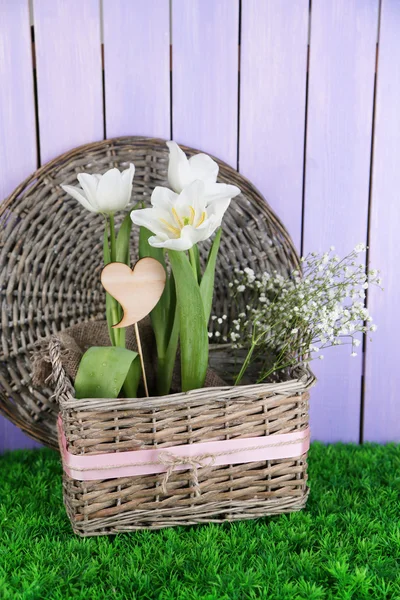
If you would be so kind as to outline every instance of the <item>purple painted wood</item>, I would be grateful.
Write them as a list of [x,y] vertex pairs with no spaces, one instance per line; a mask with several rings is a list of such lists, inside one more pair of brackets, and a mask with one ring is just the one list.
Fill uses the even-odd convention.
[[[337,0],[333,2],[314,0],[312,4],[309,81],[304,232],[305,252],[327,250],[332,243],[340,254],[348,253],[357,243],[366,241],[367,224],[375,62],[378,18],[378,0]],[[324,364],[314,364],[319,383],[312,396],[311,415],[314,438],[329,442],[339,441],[355,442],[359,441],[362,357],[350,358],[348,346],[327,350]]]
[[369,293],[369,308],[379,327],[372,342],[367,341],[364,435],[365,440],[379,442],[400,441],[400,401],[399,397],[400,381],[400,372],[398,364],[398,347],[400,336],[400,320],[397,312],[400,294],[399,266],[400,262],[399,228],[400,216],[399,190],[400,186],[400,115],[399,108],[400,86],[400,3],[396,0],[383,0],[381,16],[377,85],[373,163],[371,222],[370,229],[370,259],[372,267],[380,268],[383,272],[384,292],[370,288]]
[[0,455],[6,451],[18,449],[32,449],[41,447],[41,445],[29,437],[21,430],[4,418],[4,423],[0,422]]
[[238,45],[239,9],[238,0],[172,0],[173,80],[173,137],[179,143],[188,144],[215,155],[236,168],[237,162],[238,75]]
[[103,138],[103,108],[99,0],[67,0],[34,0],[34,19],[37,73],[40,140],[42,164],[62,153],[76,146]]
[[106,137],[113,137],[127,135],[141,135],[170,139],[170,35],[169,0],[103,0],[105,77],[106,117]]
[[0,141],[0,196],[1,200],[11,193],[16,186],[36,168],[37,159],[36,153],[35,113],[34,104],[31,40],[28,5],[24,0],[15,0],[12,4],[7,0],[0,0]]
[[[15,0],[11,3],[7,0],[0,0],[0,168],[0,201],[4,198],[26,177],[35,170],[37,163],[32,62],[31,39],[28,4],[25,0]],[[0,416],[0,453],[7,449],[13,449],[19,447],[33,447],[37,445],[7,420]]]
[[298,250],[301,243],[304,147],[307,57],[309,0],[298,0],[289,3],[270,0],[245,0],[242,5],[240,131],[239,170],[258,187],[288,229]]

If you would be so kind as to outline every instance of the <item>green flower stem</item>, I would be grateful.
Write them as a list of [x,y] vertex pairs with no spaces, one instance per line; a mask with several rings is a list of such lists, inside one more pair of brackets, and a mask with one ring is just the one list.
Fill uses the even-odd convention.
[[274,362],[273,366],[257,380],[257,384],[263,381],[270,375],[275,372],[293,364],[293,360],[292,360],[285,364],[284,360],[288,346],[287,342],[281,349],[279,354]]
[[[109,218],[109,227],[110,249],[110,256],[111,262],[116,262],[116,245],[115,226],[115,222],[114,215],[110,213]],[[120,307],[116,300],[112,297],[111,309],[112,325],[117,324],[121,319]],[[121,331],[118,329],[113,329],[115,345],[119,347],[124,347],[125,345],[123,342],[121,335]]]
[[291,362],[283,363],[285,362],[279,363],[274,363],[274,365],[264,374],[257,380],[257,384],[261,383],[266,380],[269,376],[275,373],[293,365],[293,361],[289,361]]
[[256,347],[256,342],[253,342],[250,348],[244,361],[240,371],[235,380],[234,386],[235,384],[235,386],[239,385],[249,365],[254,351]]
[[234,385],[238,385],[243,377],[247,369],[250,364],[253,353],[259,342],[263,334],[256,337],[256,328],[254,323],[252,335],[252,341],[251,345],[244,362],[238,375],[236,378]]
[[116,244],[115,227],[115,223],[114,214],[110,214],[109,218],[110,232],[110,246],[111,262],[115,262],[116,258]]
[[[107,291],[106,294],[106,316],[108,328],[109,335],[112,346],[115,346],[115,338],[114,331],[112,328],[112,307],[114,299],[112,297]],[[111,261],[109,242],[108,227],[108,221],[105,215],[105,224],[103,240],[103,254],[104,266],[108,265]]]

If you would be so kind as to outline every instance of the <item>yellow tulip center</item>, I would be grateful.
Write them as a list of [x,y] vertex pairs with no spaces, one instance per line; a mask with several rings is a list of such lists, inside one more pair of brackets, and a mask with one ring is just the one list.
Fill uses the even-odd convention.
[[180,216],[174,207],[171,209],[172,215],[172,222],[167,221],[163,219],[159,220],[165,225],[168,230],[178,238],[180,237],[183,227],[190,225],[194,226],[196,228],[200,226],[203,223],[207,216],[204,210],[199,218],[195,224],[195,211],[193,207],[189,205],[190,215]]

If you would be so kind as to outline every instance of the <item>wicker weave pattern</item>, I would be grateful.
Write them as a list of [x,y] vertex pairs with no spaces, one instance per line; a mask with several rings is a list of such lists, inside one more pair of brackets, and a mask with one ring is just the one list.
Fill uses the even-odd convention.
[[[75,532],[81,535],[101,535],[143,528],[160,528],[173,525],[241,519],[297,510],[304,506],[307,496],[306,455],[292,458],[233,465],[199,468],[198,473],[198,489],[194,483],[192,470],[174,471],[168,479],[167,494],[162,491],[163,474],[81,482],[64,475],[64,500]],[[110,411],[110,400],[76,400],[67,394],[60,401],[65,434],[70,452],[74,454],[95,454],[142,448],[158,448],[209,441],[266,436],[304,430],[308,424],[308,394],[306,390],[313,380],[311,375],[301,381],[286,383],[201,390],[159,398],[132,400],[115,400]]]
[[[100,283],[102,259],[103,219],[84,210],[59,187],[63,181],[74,185],[79,172],[103,172],[112,167],[125,168],[132,161],[136,167],[133,190],[133,200],[147,202],[155,185],[166,185],[168,152],[164,141],[146,138],[127,137],[90,144],[64,154],[40,169],[19,186],[0,207],[0,289],[1,311],[0,376],[0,411],[34,438],[52,447],[57,447],[56,422],[58,409],[49,389],[36,389],[31,382],[31,353],[37,340],[82,321],[104,318],[105,298]],[[233,268],[249,266],[258,271],[271,271],[275,269],[285,275],[299,266],[297,255],[284,228],[255,188],[232,168],[219,161],[220,181],[238,185],[243,193],[234,199],[223,223],[224,230],[217,269],[214,309],[220,313],[225,312],[231,320],[235,315],[235,309],[230,305],[227,290]],[[137,239],[132,241],[132,257],[137,255]],[[204,259],[209,247],[206,242],[201,248]],[[195,153],[192,149],[184,148],[188,155]]]

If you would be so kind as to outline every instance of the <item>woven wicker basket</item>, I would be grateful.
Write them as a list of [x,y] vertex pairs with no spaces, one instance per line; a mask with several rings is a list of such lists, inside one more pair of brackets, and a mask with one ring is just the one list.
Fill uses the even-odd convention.
[[[307,501],[307,451],[297,453],[295,449],[308,442],[308,389],[314,381],[312,374],[306,369],[295,379],[279,383],[201,389],[190,392],[143,399],[75,399],[71,384],[60,366],[59,344],[54,339],[50,349],[58,401],[60,405],[59,434],[64,466],[63,485],[65,506],[74,531],[81,536],[105,535],[140,529],[157,529],[170,526],[249,519],[280,513],[300,510]],[[235,459],[234,452],[228,452],[223,465],[213,466],[214,456],[195,449],[211,443],[243,439],[246,450],[260,449],[260,440],[270,448],[285,446],[289,453],[283,458],[242,463]],[[137,465],[138,450],[156,451],[161,473],[116,477],[120,458],[129,457],[125,465]],[[187,457],[187,445],[191,445],[192,462],[183,460],[183,470],[176,470],[176,456],[170,451],[183,446],[183,455]],[[100,465],[100,457],[108,459],[107,466]],[[292,447],[280,440],[291,437]],[[92,472],[91,480],[82,479]]]
[[[39,389],[32,385],[31,354],[37,341],[80,322],[105,319],[105,297],[100,282],[103,230],[102,217],[87,213],[59,187],[62,182],[74,183],[78,172],[103,172],[112,167],[125,168],[131,161],[136,165],[133,193],[134,201],[148,201],[154,185],[167,185],[168,151],[163,140],[127,137],[87,145],[60,156],[27,179],[2,205],[0,212],[0,292],[2,304],[2,329],[0,363],[0,411],[35,439],[57,448],[57,417],[59,409],[50,389]],[[62,417],[61,433],[70,455],[92,456],[96,454],[130,452],[140,447],[161,449],[202,442],[240,438],[265,437],[273,445],[274,436],[292,433],[302,435],[308,428],[308,389],[314,381],[312,374],[307,371],[281,382],[199,390],[160,398],[121,400],[76,400],[67,386],[58,398]],[[136,529],[248,518],[300,509],[306,501],[306,452],[288,458],[217,466],[199,464],[183,470],[168,467],[165,473],[131,477],[84,481],[64,475],[64,499],[74,530],[81,535],[98,535]],[[220,168],[219,181],[238,185],[242,192],[231,204],[223,223],[223,234],[217,269],[214,312],[228,314],[227,326],[240,309],[229,304],[228,284],[234,268],[248,266],[259,272],[276,270],[285,276],[300,265],[288,233],[255,188],[232,168],[219,161]],[[207,255],[209,246],[206,242],[201,249],[203,261]],[[137,255],[137,239],[132,239],[132,256]],[[189,156],[196,150],[183,148]]]

